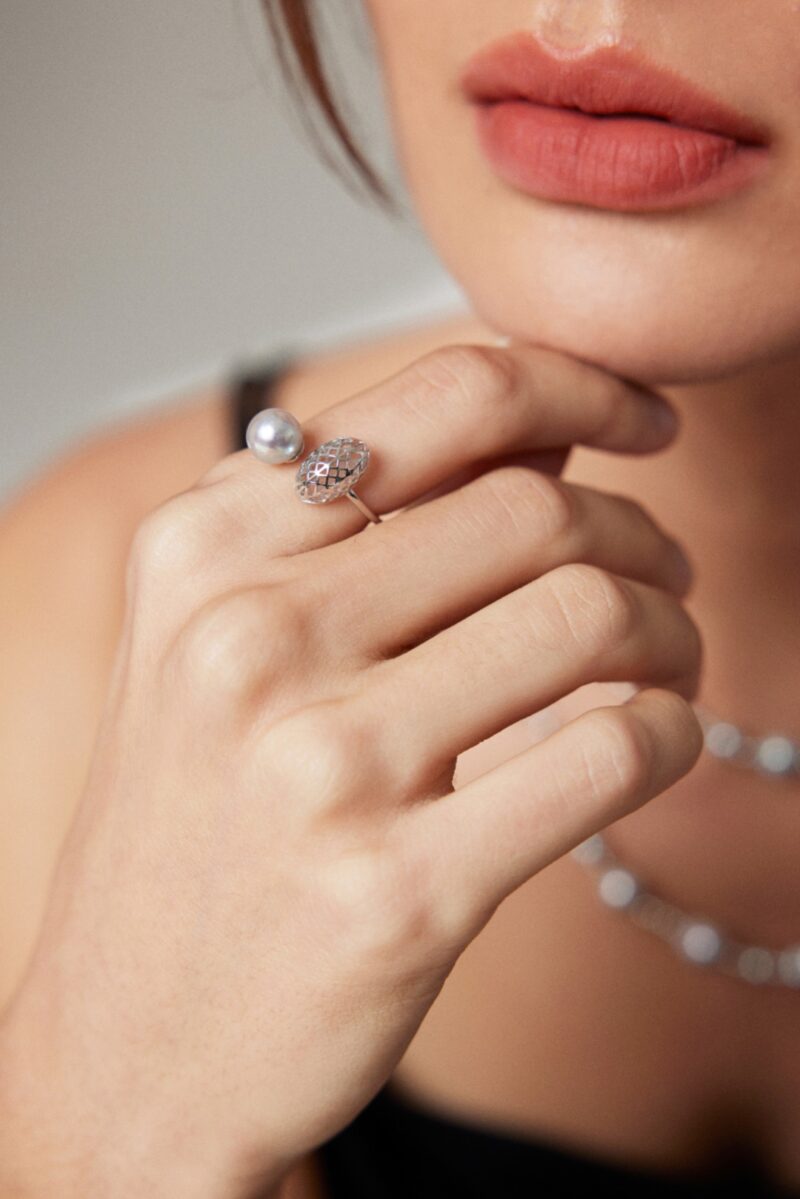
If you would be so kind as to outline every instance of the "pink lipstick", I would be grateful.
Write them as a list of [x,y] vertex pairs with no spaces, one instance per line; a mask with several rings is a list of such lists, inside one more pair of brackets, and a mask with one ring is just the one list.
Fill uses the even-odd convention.
[[767,128],[674,72],[618,47],[603,47],[582,58],[559,59],[548,53],[532,34],[520,32],[482,50],[469,61],[460,81],[465,96],[475,105],[479,145],[496,173],[512,186],[540,198],[623,211],[654,211],[710,202],[740,190],[760,176],[771,160]]

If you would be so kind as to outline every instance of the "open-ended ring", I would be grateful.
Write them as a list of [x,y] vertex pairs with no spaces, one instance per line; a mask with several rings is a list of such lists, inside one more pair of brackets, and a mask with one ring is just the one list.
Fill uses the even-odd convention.
[[[353,485],[365,471],[370,457],[369,447],[362,440],[352,437],[339,437],[322,444],[305,459],[296,472],[295,481],[295,493],[303,502],[311,504],[324,504],[345,496],[373,523],[381,523],[381,517],[374,513],[355,492]],[[255,414],[248,424],[246,432],[247,446],[259,460],[269,464],[278,464],[296,461],[302,452],[304,440],[302,427],[294,415],[280,408],[267,408]]]

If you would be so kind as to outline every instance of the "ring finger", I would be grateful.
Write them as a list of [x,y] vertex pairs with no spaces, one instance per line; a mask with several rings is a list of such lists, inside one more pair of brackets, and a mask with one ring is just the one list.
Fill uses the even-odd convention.
[[661,590],[581,563],[559,567],[497,600],[395,658],[379,662],[358,675],[360,691],[350,697],[358,707],[364,702],[363,721],[374,724],[375,711],[392,711],[392,742],[416,747],[409,765],[412,791],[423,785],[416,771],[435,779],[456,755],[587,683],[624,681],[664,686],[690,699],[695,693],[701,648],[696,627],[678,601]]

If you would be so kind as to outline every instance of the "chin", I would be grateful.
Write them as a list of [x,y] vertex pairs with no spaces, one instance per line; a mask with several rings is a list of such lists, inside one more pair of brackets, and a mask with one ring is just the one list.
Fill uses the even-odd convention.
[[758,365],[800,355],[800,313],[774,308],[781,297],[754,282],[746,289],[723,272],[704,271],[700,278],[686,272],[647,272],[647,264],[624,271],[615,263],[602,272],[595,267],[581,271],[564,259],[557,270],[547,256],[528,256],[500,251],[493,262],[485,246],[478,260],[440,251],[440,258],[465,294],[475,314],[488,326],[514,339],[539,344],[583,360],[618,375],[653,387],[707,382],[743,373]]
[[660,311],[626,313],[610,306],[590,306],[573,302],[543,302],[540,293],[537,304],[521,307],[517,297],[493,296],[474,289],[468,292],[474,312],[488,325],[515,340],[527,341],[573,356],[614,374],[652,387],[709,382],[743,374],[757,366],[800,353],[800,340],[796,327],[784,343],[758,336],[757,322],[733,321],[716,330],[708,329],[708,320],[700,314],[682,313],[679,320],[671,321]]
[[480,319],[501,334],[547,346],[651,387],[710,382],[746,372],[754,367],[800,355],[800,286],[796,272],[795,238],[776,238],[769,224],[747,205],[705,209],[651,220],[567,206],[534,205],[517,197],[499,201],[495,190],[466,186],[454,197],[451,180],[432,171],[424,173],[412,162],[409,174],[418,217],[431,246]]

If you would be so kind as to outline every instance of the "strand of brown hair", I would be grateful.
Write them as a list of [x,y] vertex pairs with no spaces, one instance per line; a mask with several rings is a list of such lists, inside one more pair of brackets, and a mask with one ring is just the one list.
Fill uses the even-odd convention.
[[312,98],[368,192],[389,212],[398,213],[396,200],[355,141],[335,99],[324,68],[313,13],[313,0],[262,0],[262,7],[277,54],[282,75],[297,105],[303,120],[324,160],[339,172],[339,166],[331,158],[316,126],[308,115],[306,91],[310,90]]

